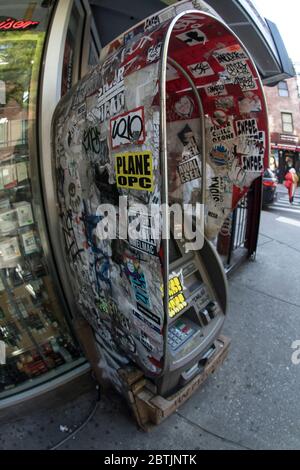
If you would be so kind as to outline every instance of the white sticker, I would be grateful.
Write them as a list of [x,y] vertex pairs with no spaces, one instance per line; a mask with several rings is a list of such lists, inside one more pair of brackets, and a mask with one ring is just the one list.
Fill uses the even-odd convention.
[[111,130],[111,138],[112,148],[114,149],[122,145],[135,144],[142,144],[145,140],[144,115],[144,107],[140,107],[135,109],[114,118],[110,120]]
[[213,97],[222,95],[226,95],[227,93],[225,85],[222,83],[216,83],[205,87],[205,90],[208,96],[212,96]]
[[233,45],[235,46],[231,46],[215,51],[213,54],[214,56],[218,61],[221,65],[225,65],[234,62],[245,59],[247,59],[247,55],[245,53],[240,47],[239,45]]
[[154,45],[149,48],[147,54],[147,62],[149,63],[154,62],[154,61],[159,59],[161,51],[162,45],[161,41],[160,43]]
[[199,78],[209,76],[214,75],[214,72],[208,62],[204,61],[203,62],[199,62],[189,65],[188,68],[192,74],[195,78]]

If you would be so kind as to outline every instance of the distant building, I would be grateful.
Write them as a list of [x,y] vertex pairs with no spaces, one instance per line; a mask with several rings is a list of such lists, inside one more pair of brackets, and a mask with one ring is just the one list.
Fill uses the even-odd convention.
[[294,77],[280,82],[275,87],[264,87],[269,111],[269,120],[271,143],[270,165],[271,169],[276,170],[279,179],[281,183],[288,168],[293,166],[299,174],[300,172],[300,159],[299,155],[300,149],[300,103],[298,81],[299,76]]

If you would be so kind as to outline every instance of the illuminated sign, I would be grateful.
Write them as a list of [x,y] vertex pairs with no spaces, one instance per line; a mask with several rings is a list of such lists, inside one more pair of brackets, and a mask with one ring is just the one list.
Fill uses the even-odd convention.
[[8,18],[3,21],[0,20],[0,30],[8,31],[11,30],[23,30],[35,27],[40,23],[38,21],[34,21],[22,19],[23,20],[17,20],[13,18]]
[[183,286],[179,275],[176,275],[170,279],[169,282],[169,304],[168,302],[169,315],[171,318],[173,317],[184,309],[187,305],[187,303],[184,295],[182,291],[183,291]]

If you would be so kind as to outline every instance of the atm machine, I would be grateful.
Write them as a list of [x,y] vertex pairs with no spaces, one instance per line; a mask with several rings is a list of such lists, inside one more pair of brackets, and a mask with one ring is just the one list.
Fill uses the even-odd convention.
[[[227,311],[227,284],[222,265],[211,241],[216,236],[224,221],[266,165],[268,153],[268,129],[266,107],[261,82],[254,64],[246,49],[236,36],[221,20],[206,12],[195,10],[178,11],[175,5],[141,22],[102,49],[99,64],[62,98],[55,111],[52,128],[52,161],[55,177],[54,184],[60,219],[61,244],[68,276],[68,288],[75,300],[78,315],[84,318],[90,326],[98,355],[93,367],[120,392],[124,393],[121,370],[132,365],[142,372],[152,384],[158,395],[167,398],[181,389],[200,373],[216,352],[216,345]],[[176,209],[184,215],[182,221],[172,212]]]

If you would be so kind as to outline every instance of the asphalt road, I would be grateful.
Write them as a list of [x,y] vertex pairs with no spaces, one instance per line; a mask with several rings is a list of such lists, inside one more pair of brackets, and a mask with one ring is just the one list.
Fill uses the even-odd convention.
[[[298,221],[300,221],[300,188],[297,188],[293,203],[291,205],[289,202],[288,193],[286,189],[283,185],[279,185],[278,188],[276,201],[274,203],[264,207],[264,211],[276,214],[277,213],[279,217],[284,217],[292,219]],[[299,226],[300,228],[300,222]]]

